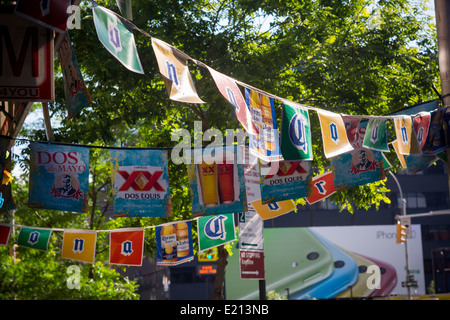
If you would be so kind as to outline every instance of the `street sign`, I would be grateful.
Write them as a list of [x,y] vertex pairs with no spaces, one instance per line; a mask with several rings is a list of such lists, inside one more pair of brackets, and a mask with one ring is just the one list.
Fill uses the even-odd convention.
[[53,31],[30,21],[13,14],[2,13],[0,16],[0,100],[44,102],[50,102],[54,101],[54,75],[53,70],[54,62]]
[[218,252],[216,247],[209,249],[199,253],[198,256],[198,261],[201,262],[210,262],[217,261],[218,259]]
[[241,279],[265,279],[264,252],[254,251],[239,251],[240,257],[240,267]]
[[239,213],[239,246],[240,250],[245,250],[260,251],[264,250],[263,233],[263,225],[264,223],[262,219],[256,211],[251,210],[246,212]]

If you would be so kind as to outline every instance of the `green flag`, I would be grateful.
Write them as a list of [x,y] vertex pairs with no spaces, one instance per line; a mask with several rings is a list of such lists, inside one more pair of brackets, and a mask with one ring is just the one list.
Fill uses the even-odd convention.
[[93,5],[93,19],[97,34],[100,41],[106,49],[128,69],[134,72],[144,74],[135,43],[134,36],[132,32],[132,25],[127,21],[113,12],[107,9],[97,5]]
[[51,229],[29,228],[23,227],[25,228],[21,228],[18,238],[18,245],[20,246],[37,249],[43,251],[47,251],[49,241],[51,234]]
[[224,214],[209,216],[204,216],[199,218],[197,226],[198,230],[199,246],[199,251],[203,251],[226,243],[232,241],[236,239],[234,219],[234,216],[231,212],[230,214]]
[[387,136],[386,119],[379,119],[375,118],[369,120],[364,137],[363,143],[363,147],[379,151],[386,152],[390,152],[387,142]]
[[308,110],[286,104],[284,103],[281,124],[282,131],[281,132],[281,150],[284,160],[312,160],[313,158],[311,139],[311,131]]

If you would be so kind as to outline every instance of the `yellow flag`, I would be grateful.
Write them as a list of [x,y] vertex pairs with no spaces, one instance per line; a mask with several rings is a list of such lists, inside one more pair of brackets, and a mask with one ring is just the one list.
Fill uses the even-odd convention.
[[392,144],[394,148],[399,160],[402,167],[406,169],[407,168],[406,161],[404,155],[400,154],[399,152],[398,145],[398,141],[396,140],[392,142]]
[[344,122],[341,115],[332,112],[324,111],[317,111],[321,127],[322,136],[324,152],[327,158],[333,157],[343,153],[350,152],[353,148],[348,139],[346,130]]
[[62,257],[68,259],[80,261],[94,264],[95,257],[96,237],[97,233],[95,231],[85,230],[66,230],[64,233],[62,249]]
[[250,203],[255,210],[263,220],[271,219],[288,213],[295,209],[295,203],[291,200],[285,200],[266,204],[262,204],[261,198]]
[[205,103],[198,96],[188,67],[186,63],[189,58],[187,55],[168,44],[156,38],[152,38],[152,46],[156,56],[160,72],[164,78],[170,99],[177,101],[189,103]]
[[419,144],[414,130],[412,121],[411,116],[402,116],[394,119],[395,132],[396,132],[398,153],[403,155],[416,154],[421,154],[422,152]]

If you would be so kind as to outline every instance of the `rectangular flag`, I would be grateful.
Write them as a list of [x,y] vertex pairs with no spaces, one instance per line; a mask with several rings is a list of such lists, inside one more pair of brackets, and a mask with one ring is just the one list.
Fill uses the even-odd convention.
[[89,174],[89,148],[77,146],[30,142],[30,171],[29,194],[29,201],[28,205],[33,208],[37,208],[66,211],[81,212],[87,212],[88,208]]
[[235,109],[235,113],[237,118],[246,131],[250,134],[256,134],[257,132],[255,125],[252,122],[250,111],[242,94],[234,79],[231,78],[209,67],[208,68],[212,77],[219,91],[224,97]]
[[223,155],[214,159],[205,159],[205,151],[214,148],[208,147],[203,150],[203,157],[204,161],[199,164],[195,164],[193,160],[187,167],[190,187],[192,210],[192,215],[207,215],[225,213],[234,213],[247,211],[247,202],[245,182],[243,166],[238,160],[237,149],[236,145],[220,146],[214,147],[215,153]]
[[385,152],[390,152],[387,141],[387,134],[386,119],[378,118],[372,118],[368,122],[364,137],[363,143],[363,147],[374,150]]
[[177,265],[182,263],[191,261],[194,259],[193,250],[192,229],[192,225],[191,221],[181,222],[177,222],[160,225],[155,227],[156,241],[156,249],[157,265]]
[[311,182],[312,186],[312,192],[311,196],[305,198],[310,205],[327,198],[336,192],[334,184],[333,174],[332,170],[317,176],[313,177]]
[[288,200],[275,202],[264,204],[261,201],[260,173],[259,166],[259,159],[250,153],[246,146],[242,146],[243,158],[245,159],[244,172],[246,191],[249,211],[255,210],[263,220],[271,219],[290,212],[295,209],[295,205],[292,200]]
[[109,250],[109,263],[111,264],[135,266],[142,266],[144,242],[144,228],[125,228],[123,229],[118,229],[110,231],[109,236],[110,245]]
[[322,111],[317,111],[319,118],[321,129],[323,144],[324,153],[327,158],[330,158],[349,151],[353,150],[353,149],[348,139],[345,125],[341,115],[331,112],[320,110]]
[[133,33],[133,26],[127,21],[110,10],[100,6],[92,4],[93,15],[93,19],[98,38],[104,47],[121,63],[129,70],[140,74],[144,73],[137,50]]
[[70,42],[69,36],[66,34],[63,39],[58,54],[60,60],[62,72],[63,73],[65,97],[66,104],[69,114],[69,118],[72,118],[80,113],[87,106],[93,102],[86,86],[82,75],[74,52]]
[[330,162],[333,174],[334,184],[336,190],[366,184],[384,179],[385,175],[383,164],[382,152],[365,148],[363,147],[363,143],[365,135],[363,134],[367,125],[367,121],[360,121],[358,128],[358,139],[353,142],[352,146],[353,150],[331,158]]
[[12,226],[10,225],[4,224],[0,224],[0,245],[6,246],[8,243],[12,228]]
[[246,102],[249,107],[252,118],[252,123],[256,126],[257,134],[250,134],[249,139],[250,151],[259,158],[269,162],[272,161],[279,161],[283,159],[280,149],[279,140],[279,136],[276,119],[274,104],[274,100],[267,96],[256,91],[245,88],[245,94]]
[[443,126],[444,122],[444,117],[447,111],[447,107],[443,107],[429,113],[431,117],[430,122],[428,134],[423,147],[423,153],[429,155],[435,155],[439,153],[444,151],[447,147],[444,128]]
[[342,119],[344,123],[346,129],[347,135],[348,140],[351,145],[356,141],[359,139],[359,134],[365,134],[358,131],[360,122],[361,122],[361,118],[356,116],[342,115]]
[[18,0],[14,12],[15,14],[28,19],[40,25],[63,34],[67,29],[67,22],[72,11],[67,9],[71,4],[71,0],[56,0],[58,1],[44,0],[39,1],[33,0]]
[[397,142],[398,152],[404,155],[416,154],[420,154],[422,153],[421,149],[417,140],[416,134],[415,134],[412,121],[411,116],[401,116],[394,119],[394,125],[398,143]]
[[413,117],[413,124],[414,130],[420,147],[422,150],[425,145],[427,138],[431,121],[431,113],[429,112],[421,112],[419,113]]
[[260,178],[261,200],[263,204],[271,203],[286,200],[291,200],[305,197],[311,195],[311,188],[310,184],[312,175],[311,165],[311,161],[279,161],[279,167],[275,174],[265,175],[261,175]]
[[284,160],[313,160],[313,155],[311,139],[311,128],[308,110],[294,106],[285,103],[283,106],[281,125],[281,152]]
[[151,38],[153,48],[159,68],[159,70],[163,77],[170,99],[177,101],[189,103],[198,103],[200,104],[205,103],[198,96],[187,64],[188,56],[179,50],[168,44],[156,38]]
[[394,140],[392,143],[392,147],[393,146],[396,153],[399,161],[403,169],[407,167],[405,157],[403,154],[399,153],[398,140]]
[[124,17],[128,20],[132,21],[133,20],[132,13],[132,0],[116,0],[116,4],[117,4],[122,15]]
[[97,231],[87,230],[65,230],[63,237],[62,251],[61,256],[66,259],[69,259],[93,264],[95,260],[96,239],[97,235]]
[[52,233],[52,229],[38,228],[34,228],[22,227],[20,230],[17,242],[19,246],[31,248],[36,249],[43,251],[48,251],[48,244]]
[[171,203],[171,195],[169,186],[168,165],[168,157],[167,150],[146,149],[138,150],[111,149],[110,153],[112,170],[111,168],[113,187],[113,212],[115,217],[160,217],[171,216],[172,212]]
[[225,244],[226,243],[236,240],[235,225],[234,218],[234,214],[231,213],[227,214],[220,214],[212,216],[198,217],[197,228],[199,247],[199,251],[202,251]]

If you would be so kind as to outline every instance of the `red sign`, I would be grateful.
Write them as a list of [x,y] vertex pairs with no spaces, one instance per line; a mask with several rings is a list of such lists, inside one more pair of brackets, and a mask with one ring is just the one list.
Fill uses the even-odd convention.
[[240,265],[241,279],[265,279],[264,257],[264,253],[261,251],[240,251]]
[[26,19],[21,18],[13,14],[0,14],[0,100],[27,101],[54,101],[54,92],[53,63],[54,59],[53,44],[53,31],[38,25]]
[[311,181],[312,187],[312,196],[306,197],[307,203],[311,204],[315,203],[328,197],[335,193],[335,188],[334,184],[333,173],[330,171],[326,173],[315,177]]

